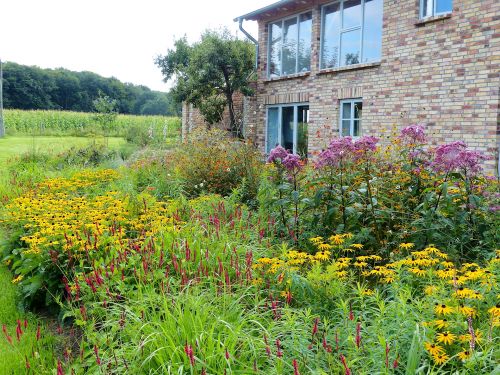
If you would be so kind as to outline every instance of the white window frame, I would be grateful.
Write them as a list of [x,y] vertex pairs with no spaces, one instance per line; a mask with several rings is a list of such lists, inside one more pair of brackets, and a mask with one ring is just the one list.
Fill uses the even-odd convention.
[[[320,47],[319,66],[320,70],[325,70],[332,69],[345,66],[353,66],[363,64],[363,48],[365,17],[365,0],[361,0],[361,22],[360,26],[357,26],[343,29],[343,22],[344,2],[347,0],[338,0],[322,5],[321,8],[321,16]],[[324,21],[324,9],[329,6],[334,4],[340,4],[339,10],[340,14],[340,19],[342,24],[339,31],[338,43],[339,49],[339,54],[337,63],[335,67],[323,67],[323,55],[325,38],[324,31],[325,26]],[[346,65],[341,65],[341,57],[342,47],[341,43],[343,34],[354,30],[361,30],[360,37],[360,63],[356,64]],[[381,62],[381,55],[379,61],[371,61],[374,62]]]
[[[353,135],[354,131],[354,108],[356,103],[363,103],[363,98],[353,98],[351,99],[346,99],[340,100],[339,121],[339,134],[341,137],[346,136],[350,136],[354,138],[360,137],[362,133],[362,123],[363,119],[361,118],[357,119],[360,121],[359,128],[359,133],[357,136]],[[343,108],[346,103],[352,104],[351,105],[349,118],[350,122],[350,130],[348,135],[344,135],[342,132],[343,126],[343,121],[348,119],[343,117]]]
[[[267,58],[267,77],[272,78],[270,73],[271,65],[271,48],[272,26],[274,24],[281,22],[281,41],[280,58],[281,66],[280,73],[279,77],[285,77],[289,75],[297,74],[303,72],[298,72],[298,66],[299,58],[298,54],[300,41],[300,17],[305,14],[310,13],[312,17],[313,15],[311,10],[299,13],[293,16],[287,17],[273,21],[268,23],[267,27],[268,31]],[[284,75],[283,72],[283,51],[284,29],[284,22],[292,19],[296,19],[297,25],[297,33],[296,37],[297,41],[296,46],[297,54],[296,58],[295,73]],[[311,50],[311,57],[312,55],[312,29],[311,32],[311,45],[309,46]],[[308,69],[306,73],[311,71],[311,62]]]
[[[437,12],[437,0],[420,0],[420,12],[419,10],[420,18],[423,19],[438,16],[451,14],[453,10],[453,4],[453,0],[452,1],[452,8],[448,11],[441,12]],[[424,4],[425,2],[432,3],[431,7],[433,12],[429,15],[425,15],[423,14],[424,8]]]
[[[308,102],[303,102],[301,103],[288,103],[284,104],[270,105],[266,106],[265,134],[265,152],[268,153],[268,132],[269,110],[277,108],[279,109],[278,116],[278,144],[282,146],[282,112],[283,108],[288,107],[293,107],[294,109],[293,137],[293,148],[292,152],[297,155],[298,131],[298,107],[305,106],[311,107]],[[273,148],[275,147],[273,144]]]

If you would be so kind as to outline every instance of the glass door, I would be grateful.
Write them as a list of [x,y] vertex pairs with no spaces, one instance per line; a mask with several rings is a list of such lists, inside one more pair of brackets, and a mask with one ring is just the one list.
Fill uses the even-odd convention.
[[308,129],[307,125],[309,121],[309,105],[296,104],[298,105],[285,105],[268,107],[267,120],[266,143],[266,152],[269,154],[272,149],[279,145],[289,151],[299,155],[304,158],[307,158],[308,152]]

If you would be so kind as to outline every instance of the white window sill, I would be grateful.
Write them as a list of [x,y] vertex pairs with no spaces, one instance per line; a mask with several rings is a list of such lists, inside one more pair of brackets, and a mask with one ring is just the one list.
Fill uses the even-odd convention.
[[374,62],[357,64],[339,67],[326,69],[323,69],[318,72],[317,75],[333,73],[346,71],[371,68],[377,67],[381,65],[380,61],[377,62]]
[[442,20],[449,19],[452,17],[452,13],[450,12],[451,13],[442,14],[434,16],[432,16],[420,19],[416,22],[415,21],[415,26],[419,27],[429,23],[436,22]]
[[307,72],[297,73],[294,74],[281,76],[277,77],[273,77],[271,78],[269,77],[264,80],[265,84],[267,82],[271,82],[285,80],[293,79],[298,78],[306,77],[310,75],[310,71]]

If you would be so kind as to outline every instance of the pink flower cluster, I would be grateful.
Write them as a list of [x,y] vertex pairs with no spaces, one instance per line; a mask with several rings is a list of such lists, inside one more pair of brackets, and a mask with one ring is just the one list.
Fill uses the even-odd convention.
[[427,142],[427,139],[424,126],[420,125],[411,125],[407,127],[403,128],[399,137],[405,144],[411,144],[415,145],[419,144],[423,144]]
[[488,158],[480,152],[469,150],[464,142],[460,141],[456,141],[451,143],[439,146],[435,151],[435,156],[434,161],[430,164],[435,171],[448,173],[456,171],[462,171],[468,174],[476,174],[482,170],[481,163]]
[[331,141],[327,149],[321,152],[315,165],[316,168],[333,167],[338,167],[344,162],[352,160],[357,160],[367,156],[370,153],[376,150],[379,139],[372,136],[364,136],[355,141],[350,137],[346,137],[336,138]]
[[280,163],[290,172],[295,172],[300,171],[303,165],[300,156],[289,152],[281,146],[277,146],[276,148],[272,149],[269,156],[267,160],[268,163]]

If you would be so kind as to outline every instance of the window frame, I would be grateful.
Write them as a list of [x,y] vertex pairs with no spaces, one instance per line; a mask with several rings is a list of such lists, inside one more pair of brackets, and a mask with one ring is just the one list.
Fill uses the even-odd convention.
[[[349,66],[354,66],[364,64],[363,59],[363,46],[365,22],[365,0],[361,0],[361,24],[358,26],[346,28],[343,27],[344,19],[343,21],[344,4],[346,0],[337,0],[321,5],[320,26],[320,40],[319,63],[319,71],[339,68]],[[341,25],[339,29],[338,43],[339,53],[337,64],[333,67],[323,67],[323,55],[325,39],[324,35],[325,29],[325,7],[335,4],[339,4],[340,19]],[[360,29],[360,62],[357,64],[345,65],[341,65],[342,41],[342,34]],[[375,63],[381,61],[381,57],[377,60],[365,63]],[[382,8],[384,5],[382,1],[382,3]],[[383,23],[382,25],[382,32],[383,30]]]
[[[291,16],[286,17],[272,21],[267,24],[268,35],[267,42],[267,70],[266,74],[268,79],[285,77],[296,74],[303,73],[310,73],[312,68],[312,33],[314,25],[314,15],[311,9],[307,11],[301,12]],[[297,30],[296,37],[297,41],[296,46],[297,56],[296,54],[295,69],[295,73],[287,74],[283,74],[283,50],[284,30],[284,26],[285,22],[292,19],[295,19],[297,23]],[[298,72],[299,58],[298,54],[300,42],[300,18],[302,15],[311,13],[312,26],[311,27],[311,41],[309,46],[311,51],[311,60],[307,72]],[[271,67],[271,45],[272,29],[272,25],[279,22],[281,23],[281,37],[280,60],[281,65],[280,74],[278,77],[271,77],[270,71]]]
[[[349,136],[353,138],[357,138],[361,137],[362,131],[362,121],[363,121],[362,117],[358,119],[360,122],[358,135],[353,135],[354,131],[354,122],[355,120],[354,115],[355,103],[363,103],[363,97],[359,97],[357,98],[352,98],[339,100],[339,136],[344,137]],[[343,127],[343,121],[348,120],[343,117],[343,105],[347,103],[351,104],[349,120],[350,122],[350,130],[348,135],[343,135],[342,131]]]
[[298,107],[305,106],[309,107],[310,112],[310,102],[298,102],[296,103],[291,103],[277,104],[267,105],[266,108],[265,131],[265,153],[268,154],[269,153],[268,142],[269,116],[269,109],[279,109],[278,116],[278,144],[282,146],[282,134],[283,130],[282,126],[283,114],[283,108],[288,107],[293,107],[294,116],[293,133],[293,148],[292,152],[297,155],[298,137]]
[[419,12],[420,19],[424,20],[429,18],[434,17],[442,16],[451,14],[453,11],[453,0],[452,1],[451,5],[451,9],[448,11],[441,12],[437,13],[437,0],[431,0],[432,2],[432,13],[429,15],[425,15],[423,14],[424,8],[424,2],[428,0],[419,0],[420,7]]

